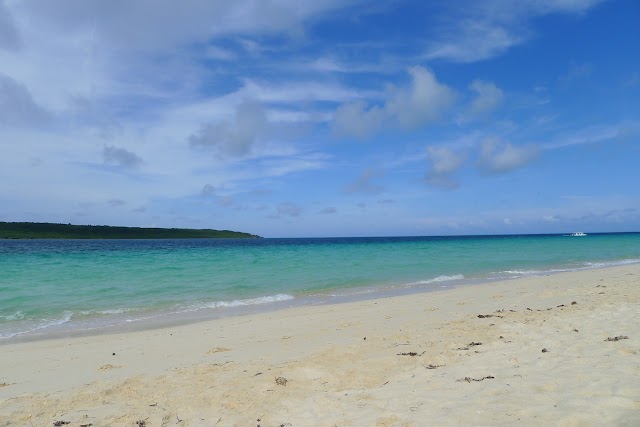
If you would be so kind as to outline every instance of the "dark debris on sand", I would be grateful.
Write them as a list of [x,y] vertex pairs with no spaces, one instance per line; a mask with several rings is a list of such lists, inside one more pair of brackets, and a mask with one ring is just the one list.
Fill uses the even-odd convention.
[[432,370],[433,369],[437,369],[437,368],[445,366],[446,365],[438,365],[428,364],[430,365],[426,365],[425,368],[428,369]]
[[411,357],[419,356],[423,355],[426,351],[421,352],[420,354],[416,352],[407,352],[399,353],[396,355],[403,356],[413,356]]
[[619,336],[613,337],[609,337],[603,341],[617,341],[627,339],[629,339],[628,336],[621,335]]
[[477,379],[469,377],[466,377],[456,380],[458,382],[467,382],[469,383],[473,381],[475,382],[479,382],[484,380],[487,379],[493,379],[496,377],[492,376],[487,376]]

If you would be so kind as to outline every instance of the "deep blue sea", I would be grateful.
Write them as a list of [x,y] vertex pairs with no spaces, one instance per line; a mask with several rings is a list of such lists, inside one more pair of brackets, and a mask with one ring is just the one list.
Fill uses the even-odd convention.
[[495,280],[640,262],[640,233],[590,234],[585,237],[558,235],[366,238],[126,240],[0,240],[0,343],[19,339],[104,332],[165,325],[264,310],[273,310],[294,305],[310,305],[407,293],[422,292]]

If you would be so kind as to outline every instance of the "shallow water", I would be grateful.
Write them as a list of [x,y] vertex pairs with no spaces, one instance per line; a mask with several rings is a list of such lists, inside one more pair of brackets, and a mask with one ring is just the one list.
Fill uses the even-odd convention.
[[640,233],[617,233],[572,237],[559,235],[307,239],[213,239],[143,240],[0,240],[0,342],[19,337],[45,337],[65,332],[96,331],[148,322],[172,323],[303,304],[314,304],[410,292],[421,292],[484,281],[640,262]]

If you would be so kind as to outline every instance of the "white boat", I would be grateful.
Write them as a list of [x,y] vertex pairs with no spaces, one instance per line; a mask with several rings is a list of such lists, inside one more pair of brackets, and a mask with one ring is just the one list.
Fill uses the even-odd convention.
[[575,237],[582,237],[587,236],[587,234],[583,232],[575,232],[571,234],[570,235],[570,236]]

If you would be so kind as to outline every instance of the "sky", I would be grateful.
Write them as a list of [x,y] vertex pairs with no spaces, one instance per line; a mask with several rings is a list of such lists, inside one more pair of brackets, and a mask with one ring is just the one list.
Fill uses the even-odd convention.
[[640,231],[640,2],[633,0],[361,0],[183,0],[178,2],[150,0],[0,0],[0,220],[126,226],[230,229],[271,237],[446,235]]

